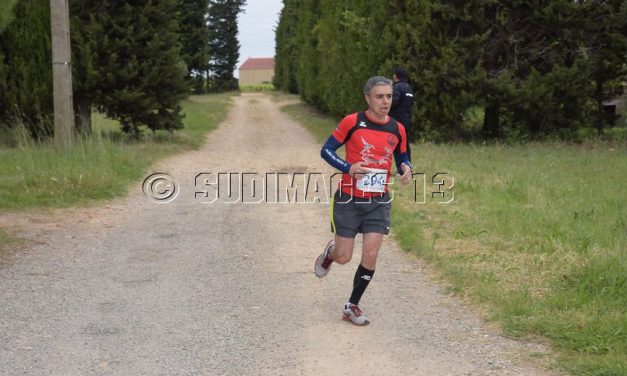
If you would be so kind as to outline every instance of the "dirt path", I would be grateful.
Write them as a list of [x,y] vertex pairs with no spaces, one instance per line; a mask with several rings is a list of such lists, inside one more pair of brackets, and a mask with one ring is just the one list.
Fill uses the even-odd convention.
[[267,172],[330,172],[319,157],[319,146],[312,137],[278,110],[278,105],[263,95],[250,94],[238,97],[227,121],[209,135],[204,149],[168,159],[153,170],[168,173],[181,185],[177,199],[167,204],[157,204],[142,195],[140,183],[129,197],[97,208],[0,216],[0,226],[14,230],[33,241],[28,248],[0,258],[0,374],[15,375],[341,375],[352,373],[363,375],[552,375],[530,364],[531,355],[547,351],[538,345],[508,340],[484,324],[479,317],[431,281],[419,261],[399,251],[391,239],[384,244],[376,276],[361,302],[373,322],[368,327],[355,327],[341,320],[341,307],[349,293],[358,257],[345,267],[335,266],[327,278],[318,280],[311,271],[313,261],[329,237],[328,204],[227,204],[228,197],[210,205],[207,198],[195,197],[194,178],[200,172],[248,172],[262,176]]

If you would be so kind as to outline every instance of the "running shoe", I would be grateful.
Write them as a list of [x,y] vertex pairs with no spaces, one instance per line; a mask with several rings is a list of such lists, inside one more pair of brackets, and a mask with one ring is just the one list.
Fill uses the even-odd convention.
[[359,306],[351,303],[347,303],[344,308],[342,320],[352,322],[354,325],[361,326],[369,324],[369,321],[367,317],[361,310]]
[[314,272],[318,278],[322,278],[326,276],[330,269],[331,265],[333,261],[329,254],[331,248],[335,245],[335,240],[329,241],[321,255],[320,254],[316,260],[314,268]]

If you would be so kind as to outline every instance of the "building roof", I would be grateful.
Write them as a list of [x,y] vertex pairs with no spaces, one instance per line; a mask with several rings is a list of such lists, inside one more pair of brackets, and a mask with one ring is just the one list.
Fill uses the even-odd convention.
[[248,58],[239,68],[240,70],[261,69],[274,69],[275,63],[274,58]]

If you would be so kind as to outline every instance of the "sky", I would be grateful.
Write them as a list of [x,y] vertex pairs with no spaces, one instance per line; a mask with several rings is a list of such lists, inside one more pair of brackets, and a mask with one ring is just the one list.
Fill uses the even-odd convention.
[[247,0],[247,4],[244,9],[243,13],[238,16],[238,37],[240,44],[240,59],[236,67],[235,74],[237,76],[239,66],[249,57],[274,57],[275,51],[275,34],[274,30],[278,22],[279,14],[283,6],[282,0]]

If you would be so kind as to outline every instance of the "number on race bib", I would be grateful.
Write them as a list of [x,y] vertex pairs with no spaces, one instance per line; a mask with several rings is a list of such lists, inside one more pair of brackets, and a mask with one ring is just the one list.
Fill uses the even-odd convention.
[[364,192],[376,192],[381,193],[385,192],[385,186],[387,178],[387,170],[374,170],[374,171],[363,175],[364,176],[357,180],[357,188]]

